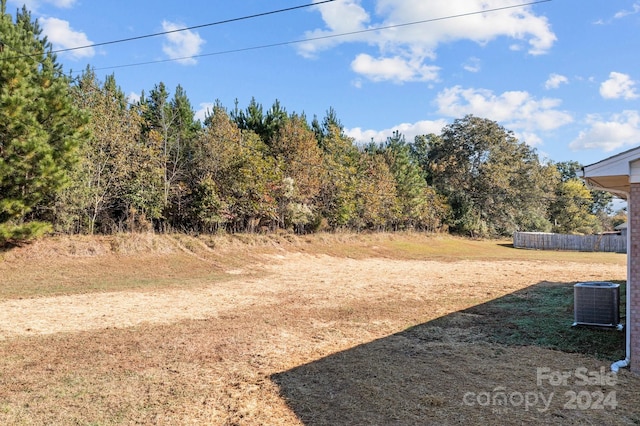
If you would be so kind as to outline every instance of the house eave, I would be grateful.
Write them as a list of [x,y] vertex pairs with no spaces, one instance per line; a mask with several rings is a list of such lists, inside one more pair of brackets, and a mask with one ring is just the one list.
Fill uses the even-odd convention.
[[596,190],[608,191],[614,193],[622,198],[626,199],[630,189],[630,181],[628,175],[621,175],[617,176],[605,176],[591,177],[583,176],[583,178],[589,188]]
[[594,189],[612,192],[626,199],[630,189],[630,184],[640,182],[640,147],[635,148],[613,156],[599,162],[586,166],[582,168],[582,177],[588,186]]

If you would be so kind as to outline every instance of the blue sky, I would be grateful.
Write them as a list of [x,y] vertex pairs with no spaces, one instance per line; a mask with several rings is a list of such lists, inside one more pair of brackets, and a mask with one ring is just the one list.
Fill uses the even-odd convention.
[[[199,118],[217,100],[231,110],[236,99],[243,109],[253,97],[267,109],[277,99],[287,110],[321,118],[333,106],[347,133],[358,141],[383,141],[397,129],[411,142],[417,134],[439,133],[442,127],[468,114],[495,120],[552,161],[574,160],[587,165],[640,144],[640,0],[553,0],[526,5],[524,0],[338,0],[296,10],[139,40],[59,53],[66,71],[78,72],[91,65],[102,79],[113,72],[120,87],[133,99],[163,81],[172,93],[179,83],[186,91]],[[9,0],[8,12],[26,3],[57,50],[218,22],[308,4],[311,0],[201,0],[155,2],[135,0]]]

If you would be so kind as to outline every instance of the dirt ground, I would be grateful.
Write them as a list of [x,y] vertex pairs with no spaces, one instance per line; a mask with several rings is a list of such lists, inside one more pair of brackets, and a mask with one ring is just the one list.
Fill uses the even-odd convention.
[[[303,424],[308,425],[381,424],[640,424],[640,379],[623,370],[615,379],[615,384],[598,383],[581,386],[576,371],[602,372],[613,362],[536,347],[503,346],[471,332],[475,316],[461,311],[534,286],[555,285],[591,280],[625,280],[627,268],[619,262],[588,263],[557,260],[416,259],[369,256],[339,256],[293,248],[254,252],[224,263],[230,248],[217,258],[180,247],[143,256],[111,253],[72,257],[47,256],[36,266],[29,255],[13,255],[0,262],[0,282],[11,286],[11,280],[41,280],[43,286],[63,268],[72,280],[102,277],[110,270],[164,271],[159,279],[168,285],[82,293],[61,291],[57,296],[9,297],[0,298],[0,424]],[[539,378],[539,371],[562,372],[569,376],[568,382],[558,386]],[[450,326],[445,331],[433,321],[446,318]],[[188,267],[163,270],[174,263]],[[26,274],[26,270],[39,270],[37,277]],[[68,272],[72,263],[83,271]]]
[[[454,298],[461,292],[464,296],[457,307],[463,309],[470,306],[469,300],[478,301],[499,297],[532,284],[540,277],[543,268],[545,281],[567,282],[579,277],[583,280],[624,279],[623,271],[617,264],[586,272],[583,264],[541,264],[536,262],[504,261],[499,263],[483,261],[446,262],[420,261],[405,261],[386,259],[352,259],[290,253],[285,255],[269,256],[261,266],[264,277],[244,278],[242,270],[227,270],[237,278],[213,286],[155,291],[125,291],[0,301],[0,339],[21,335],[35,335],[84,331],[128,327],[144,324],[170,324],[178,321],[217,318],[239,310],[260,308],[283,303],[295,303],[320,309],[335,308],[353,303],[381,302],[387,298],[428,304],[442,297]],[[431,304],[428,315],[438,316],[449,312],[439,310],[438,306]]]

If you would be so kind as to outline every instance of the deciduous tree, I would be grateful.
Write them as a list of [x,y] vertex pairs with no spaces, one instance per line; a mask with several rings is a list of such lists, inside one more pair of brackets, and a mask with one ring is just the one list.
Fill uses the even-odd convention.
[[[282,184],[282,179],[275,160],[269,153],[269,149],[252,130],[242,131],[220,105],[215,105],[212,115],[207,118],[205,130],[196,142],[194,154],[194,183],[197,190],[193,207],[200,224],[209,227],[229,226],[232,231],[254,231],[257,226],[271,226],[277,220],[277,195]],[[203,208],[209,213],[204,215]]]
[[[287,120],[281,125],[271,144],[271,151],[278,163],[285,178],[290,178],[293,185],[289,194],[281,205],[281,216],[286,223],[289,219],[287,213],[292,210],[287,205],[294,203],[305,207],[298,210],[308,213],[303,223],[298,219],[298,226],[311,223],[316,212],[315,200],[320,194],[323,172],[322,152],[319,147],[314,133],[307,123],[304,116],[292,113]],[[304,216],[300,214],[296,215],[299,219]]]
[[517,140],[514,134],[493,121],[472,116],[466,116],[445,127],[440,137],[430,137],[428,151],[428,171],[429,179],[441,194],[445,195],[452,209],[451,228],[457,232],[473,236],[489,236],[510,235],[516,230],[520,230],[526,225],[544,226],[547,208],[554,194],[555,183],[550,177],[549,168],[541,164],[534,149]]
[[321,216],[327,221],[327,225],[333,229],[346,227],[358,222],[357,213],[358,167],[361,153],[355,145],[353,139],[345,135],[343,129],[333,109],[330,109],[321,123],[316,120],[311,124],[323,154],[323,174],[318,205]]
[[151,90],[148,97],[143,96],[140,101],[140,107],[144,120],[143,133],[149,146],[154,148],[158,153],[158,167],[162,170],[163,178],[163,215],[166,223],[175,227],[182,213],[183,198],[186,192],[185,181],[192,156],[193,142],[200,129],[200,125],[195,119],[195,114],[184,89],[178,84],[171,100],[165,85],[161,82]]
[[357,197],[358,201],[358,215],[361,221],[360,227],[378,231],[389,229],[391,225],[397,221],[401,208],[397,195],[396,183],[393,175],[383,156],[368,148],[361,158],[358,173],[360,177]]
[[590,212],[590,207],[592,203],[591,193],[585,186],[583,182],[576,178],[572,178],[564,182],[560,182],[557,188],[556,197],[551,206],[551,215],[553,223],[553,232],[569,234],[573,233],[586,234],[590,234],[600,232],[602,228],[597,216]]

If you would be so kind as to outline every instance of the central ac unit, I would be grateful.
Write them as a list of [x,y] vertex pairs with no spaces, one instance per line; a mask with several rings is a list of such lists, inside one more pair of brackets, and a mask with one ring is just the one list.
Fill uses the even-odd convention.
[[620,297],[619,284],[615,284],[610,282],[582,282],[574,285],[574,309],[575,321],[573,325],[585,325],[622,328],[620,323],[619,304]]

